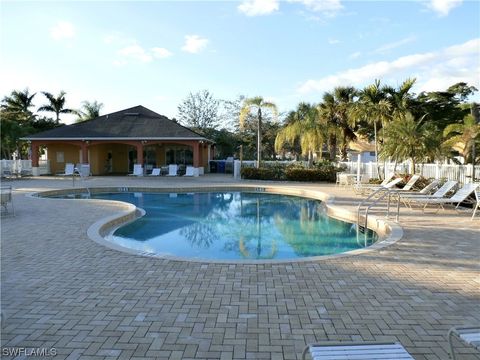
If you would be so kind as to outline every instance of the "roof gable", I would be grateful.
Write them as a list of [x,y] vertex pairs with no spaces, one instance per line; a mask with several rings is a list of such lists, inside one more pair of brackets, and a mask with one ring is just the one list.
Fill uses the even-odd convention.
[[32,135],[25,138],[29,140],[54,139],[127,139],[206,139],[197,133],[165,117],[142,106],[136,106],[131,108],[108,114],[83,122],[64,126]]

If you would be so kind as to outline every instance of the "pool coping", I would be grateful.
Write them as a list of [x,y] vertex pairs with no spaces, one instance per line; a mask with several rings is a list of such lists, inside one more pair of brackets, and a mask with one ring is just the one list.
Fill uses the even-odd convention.
[[[176,261],[221,264],[281,264],[303,262],[312,262],[359,255],[378,250],[393,244],[403,237],[403,229],[397,223],[369,215],[367,227],[377,233],[380,239],[369,247],[336,254],[290,259],[233,260],[211,259],[174,256],[169,254],[154,254],[122,246],[105,239],[104,236],[112,232],[118,228],[145,215],[145,210],[139,208],[132,204],[120,201],[99,199],[54,199],[59,201],[85,200],[93,202],[101,201],[119,205],[120,211],[112,215],[100,219],[90,226],[87,231],[87,236],[97,243],[111,249],[134,255]],[[287,187],[280,185],[266,185],[252,184],[238,185],[230,184],[225,185],[184,186],[173,188],[143,187],[139,186],[78,188],[72,189],[58,189],[32,193],[26,195],[40,199],[52,199],[47,196],[77,193],[133,192],[180,193],[222,191],[244,191],[296,196],[324,201],[329,216],[342,220],[355,223],[358,214],[335,204],[335,197],[319,190],[301,188],[296,185]]]

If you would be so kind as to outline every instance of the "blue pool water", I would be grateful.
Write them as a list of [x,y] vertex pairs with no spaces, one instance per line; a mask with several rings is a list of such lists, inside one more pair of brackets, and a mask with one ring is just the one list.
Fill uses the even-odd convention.
[[154,254],[166,254],[180,257],[191,258],[237,260],[242,259],[291,259],[340,253],[371,245],[376,239],[376,235],[369,230],[366,234],[357,233],[355,225],[326,216],[325,208],[320,201],[291,196],[262,193],[236,192],[209,192],[207,193],[126,193],[92,194],[93,198],[126,201],[146,210],[145,216],[119,228],[105,238],[122,246]]

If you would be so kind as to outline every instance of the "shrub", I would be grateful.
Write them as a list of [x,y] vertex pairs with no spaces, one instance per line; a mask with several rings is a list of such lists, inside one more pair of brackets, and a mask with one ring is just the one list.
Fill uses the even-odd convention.
[[255,180],[284,180],[284,173],[279,171],[273,168],[241,168],[241,174],[242,178],[246,179]]
[[307,165],[301,162],[297,162],[292,164],[278,163],[265,163],[260,169],[254,168],[241,168],[241,178],[255,180],[279,180],[302,181],[323,181],[336,182],[336,173],[343,170],[328,161],[322,161],[315,164],[312,168],[308,168]]
[[306,169],[294,168],[290,168],[286,170],[286,179],[292,181],[321,181],[336,182],[336,171],[332,171],[329,169]]

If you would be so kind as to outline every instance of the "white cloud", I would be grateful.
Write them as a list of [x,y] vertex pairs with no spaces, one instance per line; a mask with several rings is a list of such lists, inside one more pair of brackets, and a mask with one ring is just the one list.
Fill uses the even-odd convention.
[[146,63],[152,61],[152,56],[145,51],[142,47],[137,44],[135,44],[123,48],[118,51],[118,54],[123,57],[129,59],[133,59],[143,63]]
[[151,49],[151,51],[153,55],[153,57],[160,59],[167,58],[173,55],[173,53],[168,50],[164,48],[155,47]]
[[182,48],[183,51],[191,53],[198,53],[204,49],[207,45],[209,41],[208,39],[200,37],[199,35],[186,35],[185,38],[185,43],[183,47]]
[[331,17],[335,16],[339,11],[343,9],[343,5],[342,5],[340,0],[287,0],[290,2],[300,3],[304,5],[308,10],[315,12],[321,13],[326,16]]
[[409,36],[409,37],[402,39],[398,41],[389,43],[382,46],[374,50],[373,53],[384,53],[388,51],[399,47],[412,42],[416,40],[416,36]]
[[317,80],[311,79],[304,82],[297,88],[297,92],[301,94],[329,91],[338,86],[352,85],[359,87],[371,82],[377,78],[394,77],[400,79],[411,77],[413,73],[417,79],[417,90],[442,90],[456,82],[463,81],[478,88],[480,84],[480,73],[479,58],[480,38],[463,43],[433,52],[403,56],[393,61],[381,61],[368,64],[358,68],[348,69],[334,75],[327,76]]
[[428,7],[438,14],[439,16],[444,17],[442,16],[447,16],[452,9],[462,4],[463,0],[429,0]]
[[248,16],[254,16],[267,15],[279,10],[279,0],[245,0],[236,8],[241,12]]
[[75,35],[75,28],[72,23],[65,21],[59,21],[59,22],[54,25],[54,26],[50,28],[50,33],[51,37],[55,40],[59,40],[73,38]]
[[332,45],[339,44],[340,42],[340,40],[331,38],[329,40],[328,38],[328,43]]

